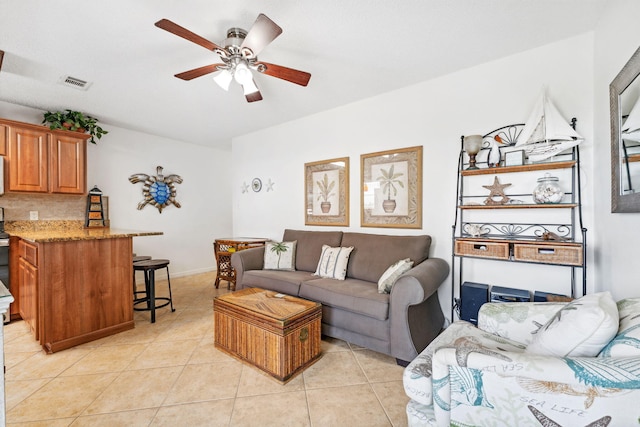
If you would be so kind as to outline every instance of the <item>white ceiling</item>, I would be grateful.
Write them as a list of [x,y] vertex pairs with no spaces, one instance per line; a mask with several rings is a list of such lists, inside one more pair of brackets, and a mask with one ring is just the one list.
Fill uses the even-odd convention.
[[[110,124],[179,140],[228,149],[231,138],[416,83],[528,49],[593,30],[607,0],[302,0],[185,0],[181,1],[161,0],[0,0],[0,50],[6,51],[0,74],[0,100],[44,110],[75,109],[97,117],[107,130]],[[265,100],[247,104],[240,87],[233,84],[228,94],[218,87],[209,75],[189,81],[174,78],[174,74],[221,61],[213,52],[153,26],[160,18],[168,19],[220,45],[230,27],[249,29],[259,13],[264,13],[283,28],[283,33],[260,54],[261,60],[309,72],[313,75],[307,88],[261,74],[255,78]],[[85,92],[61,85],[58,80],[69,75],[93,83]]]

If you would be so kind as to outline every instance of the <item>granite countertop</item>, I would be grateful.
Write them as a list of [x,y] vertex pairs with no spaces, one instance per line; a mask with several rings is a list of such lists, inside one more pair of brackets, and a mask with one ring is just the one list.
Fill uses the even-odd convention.
[[162,232],[130,230],[109,228],[84,228],[84,221],[62,221],[8,221],[5,225],[5,230],[9,235],[19,237],[25,240],[33,242],[52,242],[82,240],[107,239],[132,237],[139,236],[145,236],[162,235]]

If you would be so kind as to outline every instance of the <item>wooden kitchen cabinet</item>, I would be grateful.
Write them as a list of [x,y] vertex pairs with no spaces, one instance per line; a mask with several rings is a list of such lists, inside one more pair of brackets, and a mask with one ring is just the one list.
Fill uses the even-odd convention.
[[6,125],[0,124],[0,156],[5,156],[7,153],[7,142],[9,138],[8,131],[9,133],[9,127]]
[[19,300],[19,308],[21,317],[28,325],[35,338],[39,339],[39,331],[38,284],[37,251],[37,246],[22,240],[19,243],[18,279],[20,284]]
[[49,166],[50,190],[53,193],[76,194],[82,194],[86,193],[86,138],[79,138],[75,135],[64,135],[56,133],[52,135],[50,146],[50,162]]
[[19,304],[20,296],[19,298],[20,282],[19,277],[17,272],[19,271],[19,243],[21,239],[15,236],[10,236],[9,264],[10,278],[9,290],[15,300],[10,305],[10,312],[11,320],[17,320],[21,319]]
[[[86,141],[91,135],[61,130],[52,131],[43,126],[0,119],[0,133],[5,126],[5,137],[6,155],[4,159],[5,165],[5,192],[23,192],[77,194],[86,194]],[[0,137],[0,151],[3,142]]]
[[23,191],[45,193],[49,191],[48,176],[48,150],[50,134],[44,130],[37,130],[29,128],[10,127],[8,154],[5,161],[8,161],[8,184],[5,191]]

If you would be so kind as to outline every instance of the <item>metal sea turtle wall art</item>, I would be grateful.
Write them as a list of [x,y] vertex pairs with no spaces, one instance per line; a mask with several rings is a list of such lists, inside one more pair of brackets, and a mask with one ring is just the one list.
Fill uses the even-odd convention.
[[162,174],[163,166],[157,166],[155,176],[140,173],[131,175],[128,180],[134,184],[139,182],[143,182],[142,192],[144,199],[138,204],[137,209],[142,210],[147,204],[157,207],[160,214],[164,208],[172,204],[178,208],[181,207],[180,203],[175,199],[177,191],[175,185],[183,182],[183,180],[179,175],[173,174],[166,176]]

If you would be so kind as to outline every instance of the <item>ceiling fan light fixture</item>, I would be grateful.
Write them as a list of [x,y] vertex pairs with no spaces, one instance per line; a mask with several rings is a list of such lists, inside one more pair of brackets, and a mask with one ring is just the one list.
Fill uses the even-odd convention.
[[245,61],[240,61],[236,66],[234,72],[234,78],[238,84],[244,85],[248,83],[253,81],[253,76]]
[[254,93],[258,92],[259,90],[255,83],[253,79],[251,77],[251,79],[243,83],[242,82],[243,91],[245,96]]
[[233,75],[227,70],[222,70],[216,74],[213,78],[213,79],[223,90],[228,91],[231,82],[233,78]]

